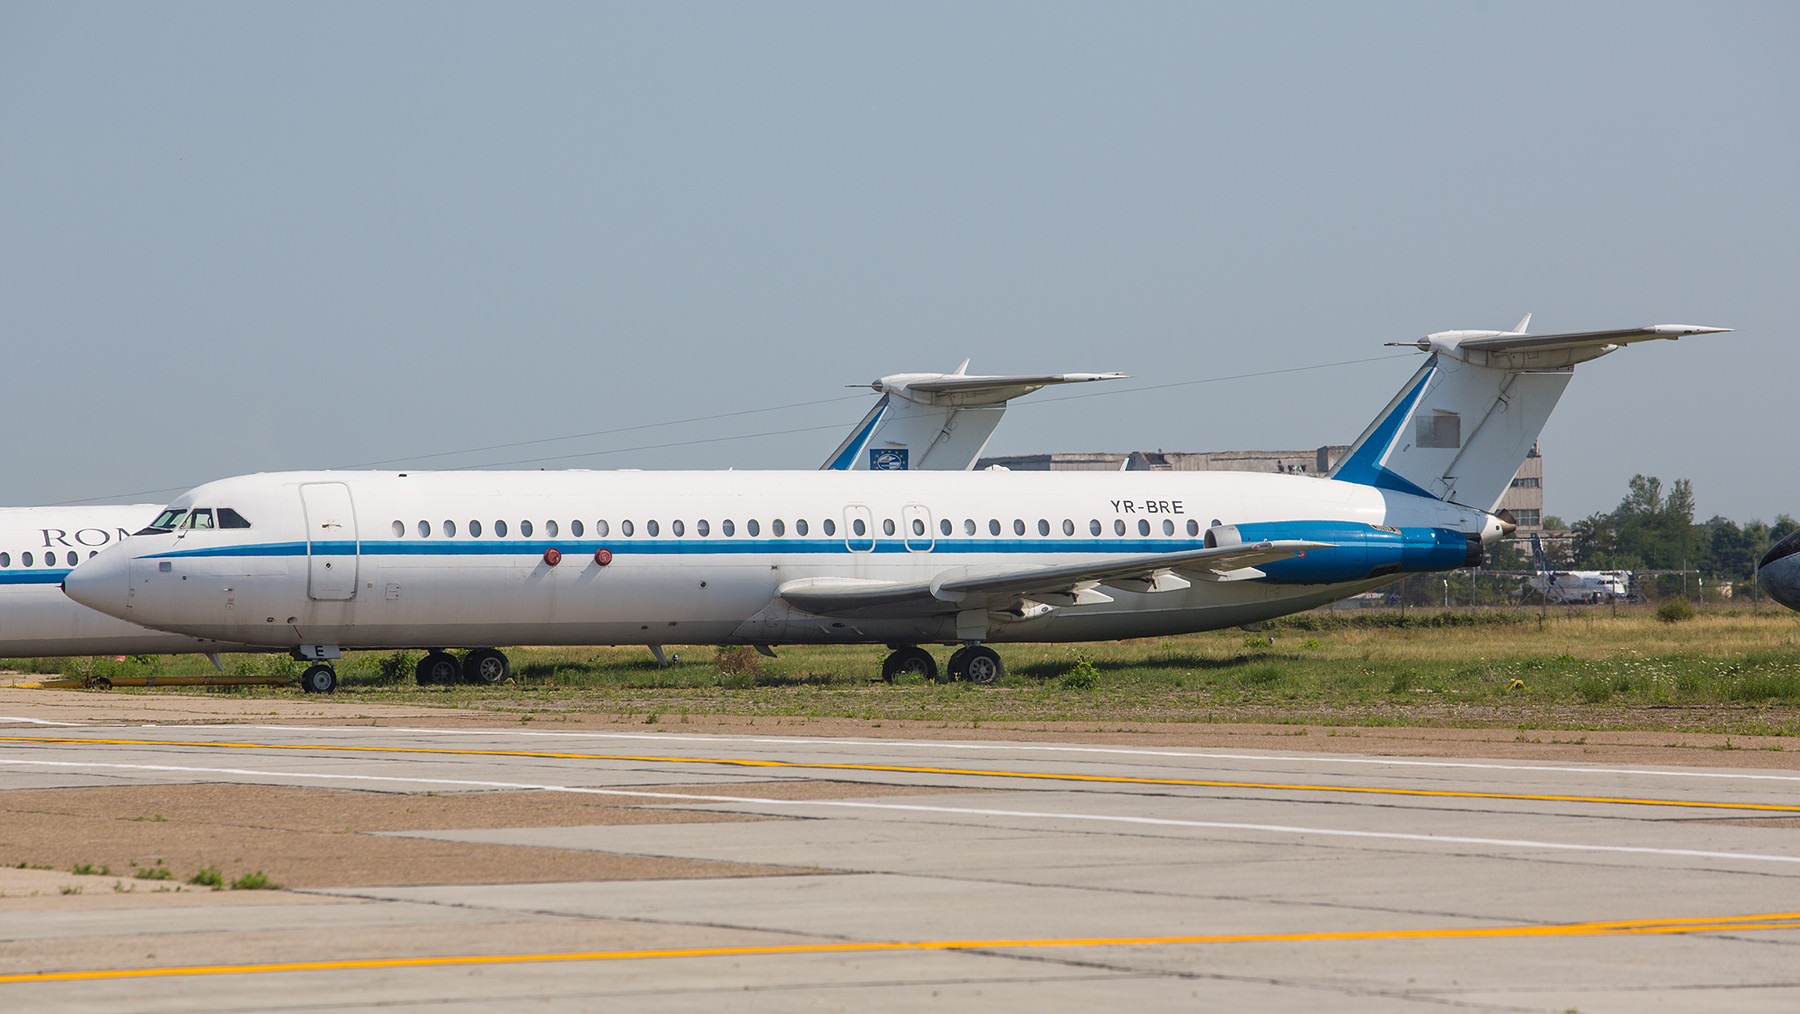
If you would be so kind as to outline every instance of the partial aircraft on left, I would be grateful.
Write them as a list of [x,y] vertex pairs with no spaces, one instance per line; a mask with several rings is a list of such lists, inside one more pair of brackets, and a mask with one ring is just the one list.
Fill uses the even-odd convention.
[[60,593],[60,584],[76,564],[148,525],[163,509],[157,503],[101,506],[0,508],[0,657],[18,657],[108,654],[216,653],[225,650],[268,650],[144,628],[77,604]]

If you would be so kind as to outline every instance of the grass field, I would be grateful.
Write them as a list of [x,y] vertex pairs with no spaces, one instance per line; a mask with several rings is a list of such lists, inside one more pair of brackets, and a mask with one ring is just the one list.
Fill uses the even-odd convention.
[[[1274,621],[1255,634],[1237,629],[1167,638],[1063,645],[998,645],[1010,673],[994,685],[883,684],[876,678],[886,649],[878,646],[784,648],[771,660],[744,648],[679,647],[680,662],[662,670],[643,648],[510,648],[515,679],[498,687],[417,687],[411,674],[419,653],[350,653],[340,664],[340,698],[515,711],[526,722],[582,711],[645,722],[679,722],[689,715],[801,716],[1002,726],[1019,722],[1269,722],[1303,724],[1679,730],[1735,734],[1800,735],[1800,616],[1778,607],[1705,607],[1692,619],[1667,623],[1647,608],[1583,609],[1307,613]],[[204,674],[212,667],[198,655],[172,658],[14,660],[0,665],[22,672],[112,676]],[[226,656],[227,671],[245,674],[298,674],[300,664],[280,656]],[[290,688],[160,688],[139,692],[225,694],[249,697],[295,694]]]

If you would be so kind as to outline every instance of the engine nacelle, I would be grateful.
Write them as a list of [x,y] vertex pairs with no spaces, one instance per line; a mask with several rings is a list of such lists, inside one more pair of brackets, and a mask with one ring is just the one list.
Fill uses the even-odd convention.
[[1340,521],[1294,521],[1215,526],[1206,532],[1205,543],[1209,547],[1282,540],[1300,540],[1332,544],[1330,548],[1310,550],[1297,557],[1258,566],[1269,581],[1286,584],[1333,584],[1398,574],[1454,570],[1481,565],[1484,557],[1479,535],[1446,528],[1395,528]]

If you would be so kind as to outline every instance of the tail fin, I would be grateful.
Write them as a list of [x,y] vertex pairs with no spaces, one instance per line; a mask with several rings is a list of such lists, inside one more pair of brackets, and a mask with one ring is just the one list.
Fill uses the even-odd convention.
[[1048,386],[1124,378],[1120,373],[1080,373],[1045,375],[972,376],[967,374],[967,359],[951,374],[897,374],[881,378],[869,386],[883,395],[822,466],[820,470],[971,470],[1003,415],[1009,401]]
[[1454,331],[1437,333],[1410,344],[1432,354],[1329,474],[1332,478],[1494,510],[1573,375],[1573,367],[1634,342],[1722,332],[1730,329],[1681,325],[1656,325],[1642,328],[1543,335],[1488,331]]
[[1542,546],[1538,533],[1534,532],[1530,535],[1535,566],[1540,574],[1548,575],[1551,569],[1548,562],[1546,554]]

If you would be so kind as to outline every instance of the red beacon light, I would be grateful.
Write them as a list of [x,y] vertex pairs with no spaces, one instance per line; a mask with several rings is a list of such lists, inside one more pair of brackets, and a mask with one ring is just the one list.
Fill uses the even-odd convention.
[[595,552],[594,557],[596,563],[603,567],[609,565],[613,560],[613,554],[609,549],[601,548]]
[[562,555],[559,549],[555,548],[549,548],[544,552],[543,559],[546,564],[553,567],[561,563]]

